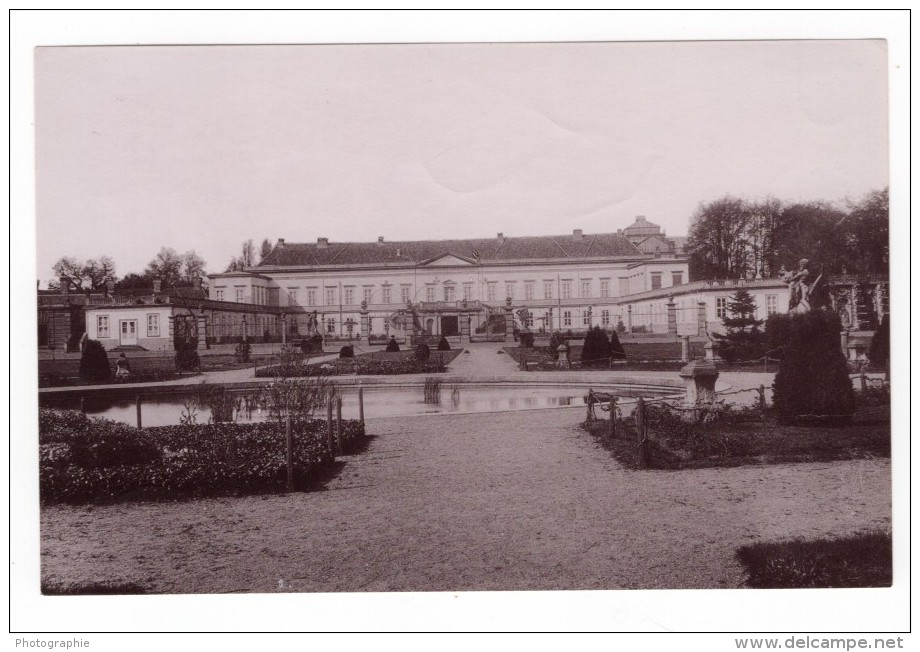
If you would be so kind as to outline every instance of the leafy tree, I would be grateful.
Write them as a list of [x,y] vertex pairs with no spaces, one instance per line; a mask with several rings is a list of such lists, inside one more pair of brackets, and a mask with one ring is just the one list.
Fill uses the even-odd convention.
[[[109,256],[102,256],[98,258],[82,261],[73,257],[63,257],[56,262],[52,269],[58,279],[64,279],[68,290],[78,292],[89,290],[96,291],[105,288],[107,281],[115,281],[115,263]],[[53,289],[65,289],[60,287],[58,280],[48,285]]]
[[163,247],[146,268],[143,275],[151,280],[158,278],[162,281],[164,287],[179,287],[193,284],[195,280],[205,275],[205,262],[198,253],[193,250],[180,254],[171,248]]
[[777,257],[788,265],[795,266],[800,259],[809,259],[812,263],[812,269],[818,270],[823,266],[825,274],[840,273],[847,262],[846,235],[843,227],[847,216],[845,212],[823,202],[794,203],[784,208],[782,230],[777,243]]
[[730,362],[755,359],[763,355],[765,348],[765,339],[760,327],[764,321],[756,318],[756,306],[754,298],[745,288],[739,288],[728,298],[726,314],[722,321],[726,331],[725,335],[713,334],[720,346],[720,355]]
[[889,193],[887,187],[881,190],[871,191],[858,202],[851,206],[846,224],[848,236],[848,259],[861,272],[887,272],[889,261]]
[[245,268],[254,266],[256,264],[255,257],[255,248],[252,238],[242,243],[240,256],[232,258],[228,266],[226,271],[241,271]]
[[271,252],[273,247],[269,239],[265,238],[262,242],[260,249],[260,257],[259,261],[261,265],[261,263]]
[[115,283],[115,290],[149,289],[153,287],[153,278],[147,274],[129,273]]
[[743,199],[727,196],[708,204],[701,204],[692,217],[687,246],[691,252],[689,264],[691,278],[710,278],[719,279],[743,277],[748,268],[747,241],[745,236],[752,218],[750,207]]

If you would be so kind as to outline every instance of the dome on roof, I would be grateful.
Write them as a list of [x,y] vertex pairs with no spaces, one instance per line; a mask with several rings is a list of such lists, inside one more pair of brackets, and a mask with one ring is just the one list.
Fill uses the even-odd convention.
[[661,233],[660,225],[655,224],[648,221],[645,216],[641,215],[636,217],[634,223],[623,229],[623,234],[627,236],[639,236],[656,235]]

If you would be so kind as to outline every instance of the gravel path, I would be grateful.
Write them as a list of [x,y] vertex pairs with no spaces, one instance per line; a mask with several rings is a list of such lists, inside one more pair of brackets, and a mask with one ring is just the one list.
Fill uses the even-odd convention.
[[584,409],[558,409],[511,413],[368,420],[368,431],[376,436],[367,452],[346,458],[342,472],[321,491],[303,494],[91,507],[52,507],[41,510],[43,580],[54,583],[132,582],[154,592],[395,591],[504,590],[737,587],[743,574],[733,555],[738,546],[754,541],[842,534],[891,524],[890,461],[874,460],[642,473],[625,470],[577,426]]

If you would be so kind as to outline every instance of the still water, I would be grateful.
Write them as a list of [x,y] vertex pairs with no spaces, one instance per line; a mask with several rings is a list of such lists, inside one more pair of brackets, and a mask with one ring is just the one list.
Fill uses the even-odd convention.
[[[575,386],[493,386],[443,385],[440,394],[440,401],[425,403],[423,387],[394,387],[363,388],[364,410],[366,418],[450,413],[455,414],[553,408],[572,406],[584,406],[588,388]],[[197,423],[208,423],[211,415],[206,407],[194,406],[181,396],[152,396],[142,400],[142,422],[144,426],[177,425],[186,413],[193,411]],[[89,416],[101,417],[136,425],[136,406],[133,400],[94,399],[86,399],[85,410]],[[343,418],[357,418],[359,410],[356,387],[338,388],[343,400]],[[236,421],[260,421],[268,417],[265,413],[254,412],[250,415],[239,414]],[[57,407],[76,409],[80,406],[78,401]]]

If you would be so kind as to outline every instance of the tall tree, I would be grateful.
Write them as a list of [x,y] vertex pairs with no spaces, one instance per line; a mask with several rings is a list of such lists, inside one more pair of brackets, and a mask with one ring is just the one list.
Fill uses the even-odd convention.
[[[99,258],[82,261],[73,257],[63,257],[56,262],[52,268],[58,279],[64,279],[69,291],[99,290],[105,288],[107,281],[115,281],[115,264],[109,256],[100,256]],[[52,284],[60,290],[59,280]]]
[[273,247],[269,239],[265,238],[262,242],[260,249],[260,264],[271,252]]
[[183,256],[178,254],[173,248],[163,247],[157,255],[150,262],[145,270],[145,274],[153,278],[157,278],[161,280],[164,287],[174,287],[182,281]]
[[689,264],[691,278],[709,278],[722,279],[743,277],[751,267],[747,235],[752,216],[751,206],[742,199],[727,196],[707,204],[701,204],[692,217],[687,246],[691,253]]
[[860,272],[887,272],[889,261],[889,192],[887,187],[881,190],[872,191],[850,207],[849,215],[845,223],[848,235],[849,259]]
[[825,273],[840,273],[847,264],[846,237],[843,224],[847,217],[846,213],[824,202],[808,202],[789,205],[783,211],[783,222],[777,245],[777,259],[789,269],[796,268],[799,260],[807,259],[812,262],[811,268],[817,271],[823,268]]
[[182,278],[187,283],[192,284],[206,275],[206,264],[202,257],[193,249],[182,254]]
[[252,238],[242,243],[240,256],[232,258],[228,266],[226,271],[242,271],[244,268],[256,265],[255,256],[255,248]]

